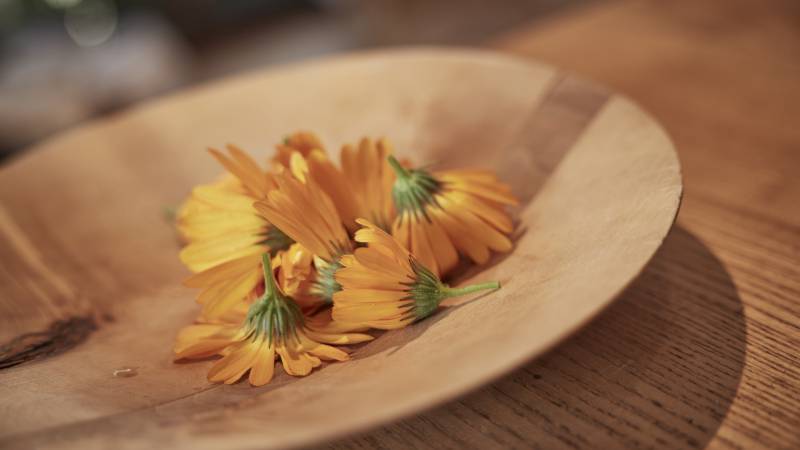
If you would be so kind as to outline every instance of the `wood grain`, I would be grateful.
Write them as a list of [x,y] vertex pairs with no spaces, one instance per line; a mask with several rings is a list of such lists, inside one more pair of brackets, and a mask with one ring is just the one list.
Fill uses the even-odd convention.
[[541,59],[589,76],[632,96],[662,121],[676,143],[684,171],[685,193],[677,225],[645,272],[609,310],[582,332],[534,363],[473,394],[438,409],[358,437],[340,441],[326,448],[760,448],[787,449],[800,447],[800,180],[798,176],[800,124],[800,12],[796,1],[628,1],[606,2],[521,29],[493,42],[491,46],[520,55]]
[[[0,447],[131,448],[172,446],[178,448],[271,448],[319,442],[435,406],[488,382],[552,347],[592,319],[634,279],[663,241],[676,215],[681,192],[680,172],[673,148],[661,127],[625,97],[548,66],[487,52],[422,49],[350,56],[246,76],[174,96],[80,128],[45,143],[0,172],[0,203],[5,211],[2,307],[11,312],[3,326],[12,343],[26,335],[25,345],[8,345],[1,357],[10,367],[0,370]],[[198,312],[190,291],[178,285],[187,272],[177,262],[174,230],[161,216],[164,207],[177,203],[193,184],[210,179],[218,170],[202,148],[233,140],[245,148],[261,152],[290,129],[317,129],[325,141],[339,145],[364,135],[391,136],[401,156],[459,166],[477,164],[497,167],[526,201],[518,214],[520,225],[514,251],[469,278],[501,280],[502,291],[454,302],[429,320],[381,337],[355,350],[352,362],[329,365],[302,380],[281,374],[265,387],[208,385],[204,376],[211,361],[175,365],[170,359],[173,335]],[[36,352],[61,341],[53,325],[79,317],[88,318],[93,328],[69,348]],[[120,379],[112,374],[121,367],[134,367],[139,375]]]

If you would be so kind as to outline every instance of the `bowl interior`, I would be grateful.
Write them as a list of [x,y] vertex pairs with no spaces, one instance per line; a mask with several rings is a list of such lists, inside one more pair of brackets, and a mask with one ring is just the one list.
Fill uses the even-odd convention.
[[[671,144],[659,125],[628,100],[594,84],[540,64],[480,51],[420,49],[360,54],[257,73],[176,94],[58,136],[0,171],[0,249],[3,260],[0,341],[0,394],[9,407],[0,411],[0,441],[21,445],[48,444],[67,447],[142,446],[155,440],[183,448],[271,447],[310,442],[357,430],[438,404],[497,377],[541,353],[589,321],[637,275],[662,242],[677,212],[681,191],[680,170]],[[205,378],[210,361],[174,364],[170,355],[174,336],[198,311],[192,292],[179,284],[187,273],[177,260],[178,242],[163,210],[178,204],[194,184],[208,181],[220,172],[204,148],[233,142],[263,159],[286,132],[304,128],[317,132],[334,155],[341,144],[366,136],[389,136],[400,155],[441,167],[483,166],[496,169],[522,199],[514,252],[494,258],[489,266],[460,277],[503,282],[501,291],[456,301],[429,319],[402,330],[385,334],[355,351],[351,362],[327,365],[306,378],[296,379],[281,373],[263,388],[209,385]],[[119,368],[134,368],[136,377],[113,376]]]

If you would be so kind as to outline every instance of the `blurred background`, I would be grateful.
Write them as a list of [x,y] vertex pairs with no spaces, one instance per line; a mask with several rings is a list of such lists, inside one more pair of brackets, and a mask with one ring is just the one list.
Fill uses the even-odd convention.
[[382,46],[423,44],[478,45],[517,26],[590,0],[204,0],[0,0],[0,159],[6,159],[32,143],[89,118],[123,108],[135,102],[181,87],[242,71],[339,52]]

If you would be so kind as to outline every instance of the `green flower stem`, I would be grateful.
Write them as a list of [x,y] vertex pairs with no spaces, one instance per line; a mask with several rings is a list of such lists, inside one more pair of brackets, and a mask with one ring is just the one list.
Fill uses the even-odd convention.
[[406,179],[410,177],[411,175],[407,169],[403,167],[399,161],[392,155],[388,155],[387,159],[389,163],[392,167],[398,177]]
[[282,341],[289,337],[297,338],[297,328],[303,324],[303,317],[299,305],[291,298],[282,293],[276,284],[272,270],[271,259],[267,252],[262,257],[265,290],[263,295],[250,306],[245,320],[245,324],[252,336],[267,336],[269,345],[276,341]]
[[444,286],[441,290],[444,298],[456,297],[484,290],[496,290],[501,287],[499,281],[497,281],[475,284],[458,288],[452,288],[448,286]]
[[280,293],[275,283],[274,276],[271,263],[271,257],[269,253],[264,253],[262,256],[262,265],[264,277],[265,285],[265,293],[264,297],[269,297]]

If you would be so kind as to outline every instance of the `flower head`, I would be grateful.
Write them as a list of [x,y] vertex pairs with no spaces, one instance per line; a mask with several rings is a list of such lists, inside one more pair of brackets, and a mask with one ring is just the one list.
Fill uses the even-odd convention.
[[517,201],[511,192],[510,187],[498,181],[492,172],[477,170],[454,170],[434,172],[419,168],[415,169],[404,168],[394,157],[389,155],[388,159],[397,176],[392,193],[398,216],[393,223],[392,234],[405,246],[427,267],[437,274],[443,274],[454,268],[458,261],[458,254],[466,255],[476,263],[483,264],[487,262],[491,251],[506,252],[513,247],[507,235],[513,230],[513,223],[504,208],[509,205],[517,205]]
[[348,359],[347,352],[325,344],[343,344],[364,342],[373,338],[367,334],[344,333],[323,319],[305,317],[299,305],[276,285],[269,255],[264,254],[262,259],[264,292],[250,307],[240,322],[202,323],[186,327],[179,333],[174,350],[176,360],[204,358],[215,355],[223,355],[211,368],[208,374],[209,381],[230,384],[236,382],[249,371],[249,380],[252,385],[259,386],[267,383],[273,378],[276,355],[281,359],[284,369],[289,375],[304,376],[320,365],[322,360],[342,361]]
[[201,289],[198,300],[203,306],[203,313],[210,318],[219,317],[236,304],[246,299],[261,282],[260,257],[265,252],[274,253],[287,249],[292,243],[291,239],[257,213],[253,203],[266,194],[267,190],[274,185],[271,175],[259,168],[253,160],[238,148],[229,145],[230,157],[212,149],[211,153],[230,173],[217,183],[196,187],[189,198],[180,209],[177,220],[178,229],[188,242],[179,255],[188,268],[197,273],[185,281],[185,285]]
[[345,255],[340,260],[343,267],[336,272],[335,277],[342,289],[333,295],[333,309],[332,314],[334,321],[351,326],[364,326],[381,329],[393,329],[400,328],[432,314],[444,299],[482,290],[499,288],[499,283],[493,282],[459,288],[450,288],[413,256],[394,238],[369,221],[359,218],[358,223],[364,226],[356,232],[355,240],[368,245],[356,249],[352,255]]

